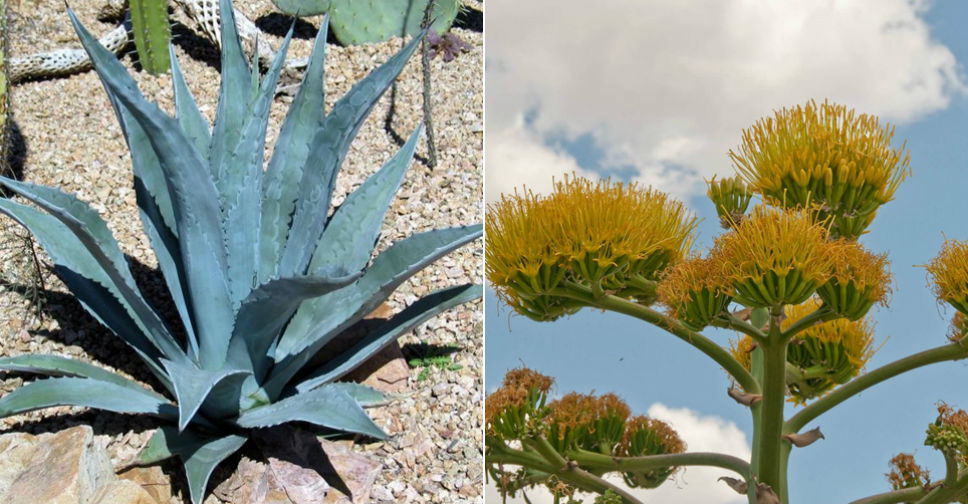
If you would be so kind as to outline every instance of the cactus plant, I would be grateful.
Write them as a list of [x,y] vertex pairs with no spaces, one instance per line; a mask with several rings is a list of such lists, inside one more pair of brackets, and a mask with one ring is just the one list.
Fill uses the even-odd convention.
[[2,177],[0,183],[37,206],[0,199],[0,211],[29,229],[47,251],[60,278],[91,314],[133,348],[164,388],[167,396],[93,365],[53,355],[24,355],[0,359],[0,369],[56,376],[28,384],[0,398],[0,417],[57,405],[74,405],[157,416],[172,423],[159,429],[139,460],[145,464],[176,455],[183,460],[192,502],[201,502],[213,467],[244,445],[250,430],[296,420],[377,439],[386,436],[362,409],[384,398],[369,387],[337,381],[376,352],[429,317],[481,295],[480,285],[455,286],[426,295],[323,363],[312,361],[327,344],[386,300],[401,283],[430,263],[482,235],[482,225],[439,229],[409,236],[371,259],[383,218],[412,158],[420,130],[381,169],[347,197],[330,218],[326,219],[338,170],[361,123],[418,46],[420,36],[362,80],[324,114],[323,78],[326,22],[317,36],[306,76],[284,122],[266,171],[262,161],[269,109],[292,31],[287,36],[261,83],[259,69],[248,66],[237,35],[230,0],[221,0],[223,53],[221,92],[212,131],[197,107],[172,56],[176,118],[144,99],[124,67],[68,12],[111,100],[132,155],[136,196],[144,229],[154,250],[185,333],[181,339],[142,296],[105,222],[85,202],[55,189]]
[[170,36],[170,29],[168,15],[168,4],[166,0],[129,0],[133,37],[141,66],[151,74],[160,74],[168,71],[170,64],[168,48]]
[[[415,35],[421,32],[421,23],[429,0],[331,0],[330,10],[331,24],[334,35],[343,45],[355,45],[373,42],[378,42],[405,35]],[[461,6],[459,0],[435,0],[431,17],[434,21],[430,28],[438,34],[445,32],[453,23]]]
[[[733,383],[727,394],[748,410],[753,424],[752,454],[747,461],[723,454],[667,450],[638,454],[628,452],[615,434],[618,421],[603,422],[603,408],[585,400],[556,421],[570,429],[564,436],[544,400],[552,379],[515,371],[486,402],[485,461],[488,473],[506,496],[543,484],[558,497],[574,499],[577,492],[597,493],[596,502],[640,503],[638,496],[614,484],[620,474],[628,486],[645,487],[665,479],[629,478],[631,472],[696,465],[718,467],[741,476],[719,478],[753,504],[790,504],[788,473],[791,454],[823,438],[820,428],[804,430],[821,415],[879,383],[922,366],[968,358],[968,241],[947,238],[936,258],[925,265],[938,301],[957,310],[946,342],[863,373],[875,347],[869,312],[875,304],[887,305],[892,279],[887,255],[869,251],[857,241],[909,173],[907,149],[891,146],[892,127],[839,104],[808,102],[805,106],[781,110],[743,133],[741,149],[730,153],[739,176],[710,182],[708,195],[727,225],[706,253],[691,252],[693,221],[683,217],[683,207],[657,191],[614,182],[567,179],[544,197],[522,189],[488,207],[486,269],[499,299],[519,313],[537,321],[550,321],[586,308],[622,313],[653,325],[691,345],[726,371]],[[894,457],[888,478],[894,490],[856,500],[854,504],[914,502],[921,504],[965,502],[968,488],[968,413],[941,403],[937,421],[928,427],[925,444],[940,451],[945,461],[945,479],[935,482],[907,453]],[[740,332],[729,348],[701,332],[708,326]],[[643,376],[631,383],[648,383],[650,368],[641,365]],[[610,349],[609,342],[596,333],[596,344]],[[662,438],[654,427],[642,440]],[[788,400],[798,409],[785,417]],[[761,203],[746,212],[752,196]],[[636,202],[661,202],[646,208]],[[574,431],[581,443],[569,442]]]

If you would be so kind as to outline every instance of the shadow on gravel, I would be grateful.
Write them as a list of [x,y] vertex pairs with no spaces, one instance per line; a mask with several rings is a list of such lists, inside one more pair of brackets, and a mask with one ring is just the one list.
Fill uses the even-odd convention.
[[[273,12],[262,16],[254,20],[255,26],[265,33],[284,38],[295,19],[293,39],[298,39],[313,40],[316,36],[318,30],[313,24],[302,18],[294,18],[285,14],[277,12]],[[322,16],[314,16],[314,18],[322,19]]]
[[[51,331],[46,329],[28,330],[28,333],[67,345],[76,345],[94,360],[119,370],[147,384],[160,393],[164,393],[164,388],[150,372],[139,356],[122,340],[90,315],[73,294],[46,289],[37,291],[34,286],[0,281],[0,286],[26,298],[37,307],[42,317],[55,320],[59,329]],[[142,264],[130,256],[126,256],[130,268],[143,296],[162,318],[176,338],[183,342],[185,332],[165,286],[161,273]],[[104,289],[68,270],[58,270],[57,274],[88,289]],[[39,303],[32,296],[39,297]]]
[[[5,158],[0,165],[0,175],[19,180],[23,180],[25,162],[27,155],[27,148],[25,139],[17,122],[11,117],[5,121],[7,149],[6,147]],[[0,197],[8,198],[13,194],[4,188],[0,188]]]

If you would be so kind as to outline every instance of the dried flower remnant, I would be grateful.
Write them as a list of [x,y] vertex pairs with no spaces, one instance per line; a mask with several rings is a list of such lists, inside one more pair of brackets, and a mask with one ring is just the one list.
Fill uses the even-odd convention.
[[837,313],[851,320],[856,320],[864,316],[873,304],[878,303],[886,305],[890,290],[891,276],[886,254],[875,254],[867,250],[857,242],[840,239],[829,243],[825,250],[832,263],[830,279],[818,289],[817,293],[825,303]]
[[613,447],[620,442],[624,433],[625,420],[632,414],[627,404],[614,394],[607,394],[599,396],[572,392],[548,404],[550,412],[548,417],[549,431],[549,438],[559,451],[579,448],[600,453],[610,454]]
[[932,278],[934,286],[934,291],[939,301],[947,302],[960,312],[968,316],[968,241],[962,241],[946,239],[939,254],[925,267]]
[[826,102],[819,104],[812,100],[805,105],[778,111],[771,117],[761,119],[743,133],[742,143],[737,150],[729,153],[738,171],[755,191],[773,204],[788,207],[813,207],[818,209],[821,220],[833,217],[831,231],[834,236],[852,239],[862,234],[874,218],[878,207],[891,200],[898,186],[909,174],[909,156],[904,145],[898,149],[892,148],[893,126],[881,124],[875,115],[859,114],[845,106]]
[[719,250],[724,270],[736,289],[735,300],[749,307],[769,307],[803,302],[822,284],[829,278],[832,260],[825,252],[827,245],[827,229],[813,220],[810,212],[805,210],[782,210],[761,205],[755,208],[748,219],[739,224],[729,232],[716,239],[715,248]]
[[513,437],[521,434],[522,430],[537,421],[537,410],[542,407],[549,391],[554,383],[554,379],[527,368],[523,367],[507,371],[502,386],[485,399],[485,422],[487,434],[503,438],[508,436]]
[[894,490],[899,490],[907,488],[923,488],[930,484],[930,473],[915,462],[913,455],[905,453],[900,453],[892,458],[889,463],[891,467],[891,471],[885,474]]
[[428,57],[433,60],[439,53],[442,57],[444,62],[450,62],[461,53],[468,52],[472,49],[472,46],[452,32],[448,32],[441,36],[431,30],[426,39],[429,46]]

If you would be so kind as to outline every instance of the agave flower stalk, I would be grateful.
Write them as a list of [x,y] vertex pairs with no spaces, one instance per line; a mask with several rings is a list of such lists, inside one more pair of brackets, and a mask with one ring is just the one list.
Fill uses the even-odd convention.
[[394,244],[371,259],[385,213],[409,165],[420,133],[419,127],[395,156],[346,198],[330,218],[326,218],[339,168],[364,118],[404,66],[419,43],[420,36],[353,87],[325,114],[323,88],[326,21],[317,35],[306,76],[284,122],[266,170],[262,163],[269,108],[292,31],[288,34],[264,78],[244,58],[228,0],[220,0],[223,82],[212,129],[196,107],[175,58],[171,57],[176,116],[172,118],[144,99],[119,61],[91,37],[70,11],[71,20],[103,83],[120,122],[132,156],[136,196],[141,219],[185,331],[184,339],[176,338],[170,326],[141,295],[115,239],[97,213],[85,203],[56,189],[3,178],[0,182],[37,207],[0,198],[0,211],[29,229],[47,251],[60,278],[92,315],[132,347],[165,389],[163,395],[123,377],[82,362],[51,355],[26,355],[0,359],[0,369],[57,376],[25,385],[0,399],[0,417],[56,405],[73,405],[157,416],[172,423],[159,429],[140,459],[143,464],[178,455],[184,464],[192,502],[201,502],[212,469],[246,442],[250,430],[296,420],[375,438],[386,436],[362,408],[384,400],[378,391],[353,383],[337,383],[342,376],[419,323],[447,309],[482,295],[480,285],[455,286],[424,296],[323,364],[310,363],[330,342],[386,300],[401,283],[433,261],[482,235],[482,225],[421,232]]
[[[545,401],[551,382],[512,394],[503,388],[489,397],[485,457],[489,473],[507,495],[543,484],[563,498],[587,491],[603,496],[603,501],[634,503],[636,498],[607,485],[606,475],[621,475],[629,486],[662,484],[661,471],[691,465],[721,467],[741,476],[720,478],[752,504],[790,504],[790,490],[787,480],[790,455],[824,438],[815,422],[823,414],[865,390],[913,369],[968,357],[968,242],[947,239],[938,256],[926,266],[938,300],[956,308],[948,342],[865,372],[874,337],[869,311],[876,304],[886,305],[892,288],[888,256],[870,251],[856,241],[909,172],[907,153],[890,145],[892,131],[872,116],[858,115],[844,107],[810,102],[807,107],[789,108],[745,131],[742,152],[731,154],[742,179],[712,180],[709,195],[721,212],[745,212],[750,188],[763,202],[742,218],[731,216],[730,225],[706,254],[695,254],[685,247],[667,261],[648,265],[638,276],[616,252],[631,243],[651,243],[630,238],[638,230],[623,227],[626,215],[612,203],[621,199],[607,182],[573,182],[542,199],[526,191],[505,197],[500,205],[488,209],[488,274],[503,300],[518,300],[535,294],[573,310],[586,306],[631,316],[662,329],[703,353],[733,381],[728,395],[750,410],[753,427],[752,457],[745,461],[721,454],[670,452],[630,455],[628,446],[650,446],[664,435],[647,421],[636,419],[605,396],[570,394],[552,403]],[[893,491],[856,500],[854,504],[962,502],[968,488],[968,416],[946,409],[929,432],[927,444],[941,449],[947,467],[944,481],[933,482],[906,459],[898,461]],[[741,332],[730,351],[700,332],[708,325]],[[639,441],[629,431],[631,424],[645,428]],[[797,410],[786,419],[783,406],[792,401]],[[644,238],[659,240],[671,235],[654,232]]]

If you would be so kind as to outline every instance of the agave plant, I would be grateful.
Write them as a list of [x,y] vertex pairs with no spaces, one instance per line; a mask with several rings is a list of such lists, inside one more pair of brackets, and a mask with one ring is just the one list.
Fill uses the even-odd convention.
[[176,117],[170,117],[144,98],[119,61],[93,39],[70,11],[71,20],[107,91],[131,151],[139,213],[184,330],[177,332],[143,297],[113,236],[95,210],[75,197],[52,188],[1,178],[0,182],[35,205],[0,199],[0,211],[30,230],[52,259],[56,273],[92,315],[134,349],[167,392],[167,397],[119,375],[82,362],[52,355],[26,355],[0,359],[0,369],[54,376],[30,383],[0,398],[0,417],[63,404],[156,416],[172,423],[158,430],[141,456],[143,464],[178,455],[184,463],[191,499],[201,503],[212,469],[244,444],[250,430],[295,421],[382,439],[385,435],[362,408],[384,399],[379,392],[355,383],[336,383],[346,373],[427,318],[482,295],[479,284],[443,289],[418,300],[322,364],[313,360],[330,342],[385,301],[399,285],[423,267],[483,234],[480,224],[419,233],[391,245],[371,261],[383,218],[412,158],[420,131],[418,127],[398,153],[356,190],[327,218],[336,176],[350,144],[369,111],[405,65],[419,43],[419,37],[362,80],[325,113],[323,87],[326,21],[318,34],[303,83],[288,112],[267,168],[263,170],[263,154],[269,109],[292,31],[287,36],[264,78],[245,59],[235,27],[230,0],[221,0],[223,53],[221,90],[213,130],[200,113],[172,54]]

